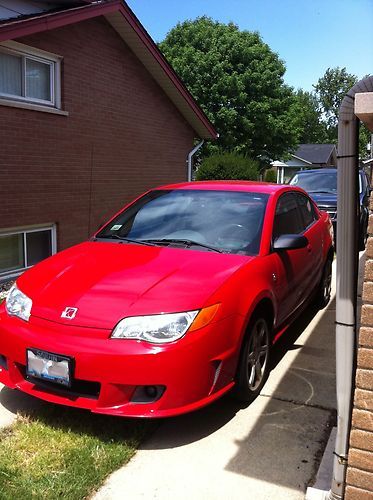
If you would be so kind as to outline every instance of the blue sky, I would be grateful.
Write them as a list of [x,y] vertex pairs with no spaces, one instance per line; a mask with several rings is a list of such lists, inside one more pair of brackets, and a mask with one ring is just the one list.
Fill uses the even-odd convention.
[[294,87],[310,90],[328,67],[346,67],[347,71],[361,77],[373,73],[373,40],[372,36],[373,18],[373,0],[128,0],[127,2],[154,40],[161,41],[169,30],[178,22],[206,15],[221,22],[233,21],[243,30],[258,31],[263,39],[286,64],[285,82]]

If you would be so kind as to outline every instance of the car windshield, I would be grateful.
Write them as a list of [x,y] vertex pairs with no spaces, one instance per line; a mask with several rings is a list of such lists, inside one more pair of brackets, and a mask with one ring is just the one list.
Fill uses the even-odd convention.
[[302,188],[309,193],[326,193],[337,194],[337,171],[333,172],[325,172],[319,171],[317,172],[312,172],[295,174],[291,180],[289,185],[295,185]]
[[131,243],[135,242],[165,246],[178,246],[206,251],[218,251],[251,255],[257,255],[259,251],[265,210],[269,195],[261,193],[203,190],[155,190],[145,195],[125,210],[109,223],[97,234],[96,238],[116,239]]

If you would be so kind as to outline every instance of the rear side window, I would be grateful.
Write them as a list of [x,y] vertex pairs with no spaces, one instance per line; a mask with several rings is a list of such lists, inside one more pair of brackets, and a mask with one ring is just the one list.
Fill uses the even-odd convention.
[[303,230],[305,230],[317,219],[317,215],[312,203],[307,197],[302,194],[298,193],[294,196],[296,196],[299,207],[303,225]]
[[273,230],[273,240],[284,234],[301,234],[304,230],[304,225],[296,197],[296,193],[285,193],[280,198],[277,204]]

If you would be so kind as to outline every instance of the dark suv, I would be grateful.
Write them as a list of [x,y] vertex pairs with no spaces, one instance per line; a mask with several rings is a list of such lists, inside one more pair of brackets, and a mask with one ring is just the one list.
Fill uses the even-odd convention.
[[[332,221],[335,235],[336,235],[337,211],[337,169],[333,168],[319,168],[321,169],[305,170],[297,172],[290,180],[290,184],[298,186],[304,189],[313,199],[321,210],[328,212]],[[367,231],[369,215],[369,198],[371,190],[367,176],[363,170],[359,170],[359,198],[360,202],[359,245],[359,250],[364,250],[367,237]]]

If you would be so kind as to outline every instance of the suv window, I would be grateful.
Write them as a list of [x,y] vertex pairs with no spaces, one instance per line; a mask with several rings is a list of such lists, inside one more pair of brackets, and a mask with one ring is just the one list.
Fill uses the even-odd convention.
[[300,193],[296,193],[297,202],[299,206],[303,224],[303,230],[306,230],[316,219],[317,221],[317,216],[312,203],[307,197]]
[[298,234],[302,233],[304,229],[304,225],[297,202],[296,193],[290,193],[290,192],[282,195],[278,201],[275,216],[273,230],[273,240],[284,234]]

